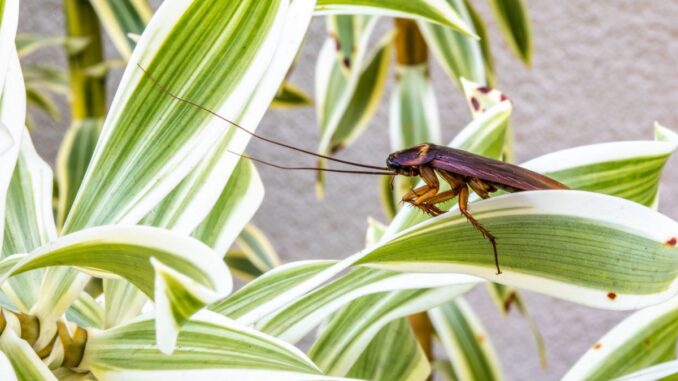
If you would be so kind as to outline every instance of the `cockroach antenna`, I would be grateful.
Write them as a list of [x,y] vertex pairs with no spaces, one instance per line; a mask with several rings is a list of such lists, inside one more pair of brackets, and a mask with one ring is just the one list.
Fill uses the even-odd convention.
[[284,166],[269,162],[259,159],[252,157],[246,154],[240,154],[234,151],[228,150],[228,152],[241,157],[264,165],[273,167],[278,169],[287,170],[305,170],[320,171],[338,173],[356,174],[371,175],[394,176],[394,172],[380,171],[360,171],[346,170],[325,168],[315,167],[300,167]]
[[[244,127],[235,122],[230,120],[225,117],[206,107],[192,101],[179,96],[170,91],[165,85],[160,82],[138,63],[136,63],[137,66],[151,82],[156,87],[169,96],[176,100],[194,107],[208,113],[217,118],[224,121],[254,137],[263,141],[293,150],[331,161],[359,167],[384,171],[388,171],[389,169],[385,167],[367,165],[339,159],[299,148],[280,142],[267,138],[250,131]],[[339,170],[331,170],[334,172]]]

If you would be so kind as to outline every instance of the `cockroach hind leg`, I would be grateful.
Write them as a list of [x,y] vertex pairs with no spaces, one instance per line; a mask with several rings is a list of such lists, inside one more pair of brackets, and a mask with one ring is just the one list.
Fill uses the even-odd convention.
[[471,215],[465,207],[460,208],[461,213],[466,217],[469,223],[475,228],[480,231],[484,238],[488,239],[491,243],[493,248],[494,260],[497,271],[496,275],[502,274],[499,264],[498,253],[496,239],[486,228]]
[[498,275],[502,274],[499,264],[498,254],[496,242],[496,238],[492,236],[493,237],[489,238],[490,241],[493,247],[493,252],[494,256],[495,264],[497,271],[496,275]]

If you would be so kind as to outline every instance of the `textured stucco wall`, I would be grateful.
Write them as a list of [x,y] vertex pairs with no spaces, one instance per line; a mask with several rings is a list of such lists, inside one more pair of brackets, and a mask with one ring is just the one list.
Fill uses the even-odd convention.
[[[518,160],[522,161],[551,151],[579,145],[618,140],[651,139],[653,120],[678,130],[678,89],[678,44],[673,39],[678,33],[678,2],[629,0],[594,2],[583,0],[555,1],[529,0],[535,40],[534,68],[527,70],[511,55],[500,37],[485,2],[478,0],[478,6],[489,23],[501,87],[513,100]],[[285,261],[307,258],[342,258],[362,248],[367,216],[383,219],[376,192],[377,180],[330,174],[326,199],[320,202],[315,199],[312,174],[289,173],[261,168],[268,195],[254,220],[268,235]],[[515,312],[506,320],[499,315],[481,288],[471,293],[469,298],[488,327],[509,380],[558,379],[581,354],[626,314],[594,310],[531,293],[525,293],[529,308],[544,333],[550,361],[548,370],[540,370],[535,349],[524,321]],[[319,138],[312,109],[284,112],[269,112],[258,131],[278,139],[314,149]],[[470,118],[457,89],[435,66],[433,71],[443,124],[443,140],[448,141]],[[22,32],[51,34],[63,31],[60,1],[55,0],[23,0],[20,28]],[[387,126],[387,108],[382,104],[371,128],[343,157],[364,162],[381,163],[388,151]],[[315,57],[324,38],[324,22],[318,18],[314,23],[292,81],[312,93]],[[53,160],[59,141],[67,126],[66,119],[55,123],[43,119],[35,134],[38,149],[46,159]],[[660,209],[671,217],[678,218],[678,163],[674,158],[665,172]],[[251,154],[280,163],[310,163],[311,159],[253,142]],[[58,52],[39,54],[32,59],[64,64],[64,57]],[[116,78],[111,78],[111,89],[115,87]]]

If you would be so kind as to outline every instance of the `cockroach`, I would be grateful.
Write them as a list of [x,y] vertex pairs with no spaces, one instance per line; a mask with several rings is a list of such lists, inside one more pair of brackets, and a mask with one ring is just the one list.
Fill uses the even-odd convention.
[[[484,199],[489,198],[489,194],[501,189],[508,192],[556,189],[569,189],[567,186],[551,178],[518,166],[501,161],[492,159],[454,148],[427,143],[391,153],[386,160],[387,168],[396,174],[411,177],[420,177],[425,185],[412,190],[403,196],[402,201],[408,203],[434,217],[444,213],[437,205],[458,196],[458,206],[462,215],[492,243],[497,275],[501,273],[498,258],[496,239],[487,229],[474,218],[468,210],[469,187],[479,196]],[[450,185],[450,189],[440,193],[438,176]]]
[[[410,191],[402,197],[402,201],[433,217],[446,213],[437,206],[458,196],[458,205],[461,213],[492,245],[497,275],[501,274],[499,263],[496,238],[468,211],[469,187],[483,199],[489,198],[489,194],[500,189],[509,192],[515,192],[535,190],[570,189],[565,185],[551,178],[512,164],[478,155],[459,149],[428,143],[418,145],[389,154],[385,167],[362,164],[335,158],[299,148],[261,136],[201,105],[176,95],[147,72],[141,65],[136,64],[155,86],[172,98],[208,113],[258,139],[286,148],[331,161],[370,170],[348,170],[312,167],[294,167],[275,164],[240,153],[229,151],[235,155],[269,166],[286,170],[307,170],[370,175],[404,176],[413,178],[420,177],[424,185]],[[439,177],[449,184],[450,189],[440,193]]]

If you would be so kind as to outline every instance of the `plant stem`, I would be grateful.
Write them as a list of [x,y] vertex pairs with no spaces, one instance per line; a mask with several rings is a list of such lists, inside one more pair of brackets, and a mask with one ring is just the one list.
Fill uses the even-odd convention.
[[[78,326],[72,327],[70,330],[63,321],[57,321],[57,333],[45,348],[36,349],[36,352],[40,358],[45,358],[49,356],[55,346],[55,341],[58,339],[61,343],[63,350],[63,357],[60,366],[72,368],[78,366],[83,357],[88,335],[86,330]],[[0,308],[0,336],[7,327],[6,314],[11,314],[19,321],[21,338],[25,340],[31,345],[36,342],[39,331],[39,324],[38,319],[34,316],[10,310],[6,308]]]
[[420,64],[427,63],[428,59],[428,48],[424,39],[415,21],[408,19],[395,18],[395,25],[397,33],[395,38],[396,58],[396,62],[400,65],[414,66]]
[[69,79],[72,98],[71,108],[72,114],[72,119],[100,118],[105,115],[106,107],[105,75],[88,75],[87,69],[103,62],[103,52],[100,23],[94,10],[88,0],[64,0],[64,8],[66,19],[68,37],[85,38],[89,41],[83,50],[75,52],[68,52]]
[[98,72],[95,76],[89,69],[103,63],[104,59],[100,24],[96,13],[88,0],[64,0],[64,7],[68,37],[86,38],[89,42],[85,49],[78,51],[68,51],[69,80],[72,99],[71,107],[72,123],[60,148],[57,160],[58,166],[59,202],[57,225],[62,226],[75,198],[94,150],[106,110],[106,75]]

